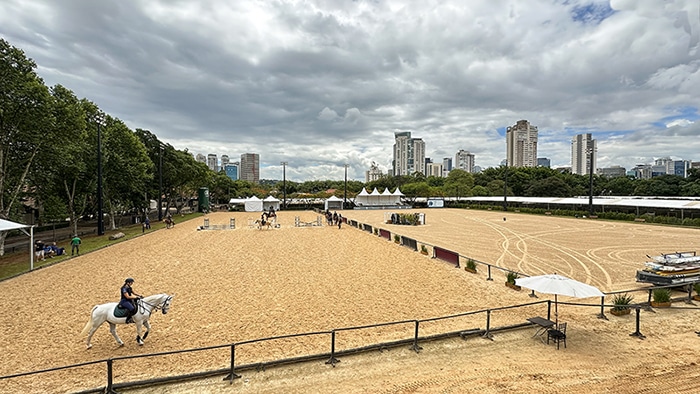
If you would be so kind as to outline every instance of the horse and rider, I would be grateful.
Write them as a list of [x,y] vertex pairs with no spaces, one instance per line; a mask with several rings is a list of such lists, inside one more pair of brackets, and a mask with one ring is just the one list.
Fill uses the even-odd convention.
[[166,225],[166,228],[170,229],[168,228],[174,227],[175,223],[170,212],[169,211],[164,220],[164,221]]
[[133,323],[132,317],[136,312],[136,306],[135,304],[137,299],[144,298],[135,292],[132,287],[134,279],[129,277],[125,281],[120,291],[121,298],[118,306],[128,311],[127,317],[125,322],[126,324]]

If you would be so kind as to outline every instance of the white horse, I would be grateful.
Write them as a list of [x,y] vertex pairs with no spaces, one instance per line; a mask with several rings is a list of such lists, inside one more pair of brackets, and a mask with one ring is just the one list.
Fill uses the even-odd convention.
[[[169,309],[174,295],[162,294],[153,295],[137,300],[137,312],[132,318],[136,326],[137,335],[136,340],[139,345],[143,345],[143,340],[145,340],[151,329],[149,321],[152,312],[162,310],[163,315],[167,313]],[[118,303],[114,302],[94,306],[91,312],[91,317],[85,326],[81,334],[84,335],[89,332],[87,339],[87,349],[92,348],[91,339],[96,330],[106,321],[109,323],[111,333],[121,347],[125,344],[123,342],[116,333],[116,324],[126,324],[126,317],[116,317],[114,313]],[[146,331],[141,337],[142,325],[146,327]]]

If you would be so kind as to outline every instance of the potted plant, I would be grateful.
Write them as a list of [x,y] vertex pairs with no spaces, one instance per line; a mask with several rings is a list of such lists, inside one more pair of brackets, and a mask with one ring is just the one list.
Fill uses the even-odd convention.
[[697,295],[693,296],[693,300],[700,301],[700,282],[693,284],[693,288]]
[[520,291],[522,287],[515,284],[515,280],[518,278],[518,274],[516,272],[508,271],[506,275],[506,279],[505,285],[510,288]]
[[395,234],[394,237],[394,242],[398,244],[400,243],[400,236],[397,234]]
[[477,273],[476,264],[474,260],[470,258],[466,261],[465,270],[466,271],[473,273]]
[[428,255],[428,251],[426,246],[425,245],[421,245],[421,254],[426,255]]
[[623,294],[616,294],[613,298],[613,308],[611,308],[610,313],[616,316],[619,316],[628,314],[632,311],[629,306],[634,298],[626,293],[625,293]]
[[378,230],[376,227],[373,229],[374,235],[378,235]]
[[651,306],[654,307],[671,307],[671,291],[666,288],[654,289],[652,293],[652,297]]

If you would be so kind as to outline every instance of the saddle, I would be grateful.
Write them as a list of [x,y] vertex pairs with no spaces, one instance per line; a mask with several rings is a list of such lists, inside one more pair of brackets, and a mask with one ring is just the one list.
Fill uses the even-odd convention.
[[[113,312],[114,316],[119,318],[122,317],[127,317],[129,314],[129,310],[124,307],[119,303],[118,303]],[[138,305],[136,303],[132,302],[135,308],[138,308]]]

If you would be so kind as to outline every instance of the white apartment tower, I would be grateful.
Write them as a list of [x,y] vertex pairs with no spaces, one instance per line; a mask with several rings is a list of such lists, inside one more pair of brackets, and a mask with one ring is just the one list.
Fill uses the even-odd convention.
[[204,154],[198,153],[200,154],[197,154],[195,159],[198,163],[199,162],[206,164],[207,163],[206,156],[202,155]]
[[218,170],[218,162],[217,155],[215,154],[208,154],[207,157],[207,166],[213,171],[217,172]]
[[229,156],[227,155],[222,155],[220,161],[221,159],[221,169],[225,169],[226,166],[230,163]]
[[404,175],[411,175],[418,171],[425,175],[425,144],[423,140],[419,138],[411,138],[411,132],[395,132],[395,143],[393,149],[394,156],[392,161],[395,176]]
[[367,183],[381,179],[384,175],[375,162],[372,162],[372,163],[369,170],[365,172],[365,183]]
[[468,151],[463,150],[459,150],[455,156],[454,163],[454,168],[463,170],[467,172],[472,173],[474,169],[474,155]]
[[507,153],[507,165],[517,167],[537,167],[537,150],[538,130],[536,126],[532,126],[527,120],[520,120],[515,125],[507,127],[506,133]]
[[571,146],[571,174],[586,175],[590,174],[591,169],[595,170],[597,167],[597,156],[596,152],[597,148],[597,142],[590,133],[578,134],[572,139]]
[[241,158],[239,170],[239,179],[244,180],[255,183],[259,183],[260,178],[259,169],[259,155],[254,153],[246,153],[241,155]]
[[441,177],[443,177],[443,164],[441,163],[429,163],[427,164],[426,165],[426,176]]

